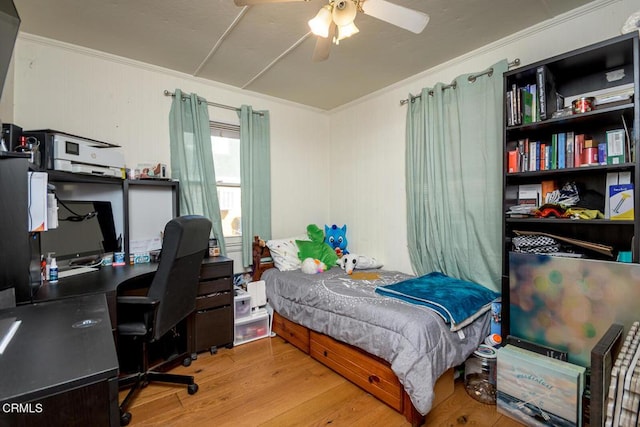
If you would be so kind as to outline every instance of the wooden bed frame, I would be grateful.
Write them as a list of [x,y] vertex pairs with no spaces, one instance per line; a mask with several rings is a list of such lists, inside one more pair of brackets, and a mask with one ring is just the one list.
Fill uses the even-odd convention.
[[[358,348],[336,340],[326,335],[318,333],[285,318],[276,312],[273,321],[273,332],[296,347],[349,380],[405,416],[412,426],[419,426],[423,424],[425,419],[414,407],[408,395],[404,389],[387,361],[366,352]],[[253,280],[259,280],[263,272],[274,266],[268,247],[256,236],[253,243]],[[434,388],[433,408],[453,394],[454,386],[453,369],[449,369],[437,381]]]

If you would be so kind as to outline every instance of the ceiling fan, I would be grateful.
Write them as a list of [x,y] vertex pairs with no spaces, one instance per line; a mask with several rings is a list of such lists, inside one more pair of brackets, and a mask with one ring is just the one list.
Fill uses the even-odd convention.
[[[417,34],[423,31],[429,21],[429,17],[426,13],[418,11],[383,0],[329,0],[329,3],[322,7],[315,17],[308,22],[311,32],[318,36],[312,59],[316,62],[326,60],[329,55],[331,43],[339,44],[341,40],[359,32],[354,22],[356,15],[360,12],[407,30]],[[237,6],[244,6],[274,3],[304,1],[310,0],[233,0]]]

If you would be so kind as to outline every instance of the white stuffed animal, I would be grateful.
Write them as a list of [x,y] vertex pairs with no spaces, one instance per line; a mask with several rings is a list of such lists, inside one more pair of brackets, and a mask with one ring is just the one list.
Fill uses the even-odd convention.
[[378,262],[375,258],[363,255],[351,254],[347,254],[342,256],[338,261],[341,268],[348,274],[351,275],[354,269],[372,269],[381,268],[382,264]]
[[303,273],[310,274],[315,274],[323,272],[327,270],[326,264],[320,260],[308,257],[302,262],[301,269]]

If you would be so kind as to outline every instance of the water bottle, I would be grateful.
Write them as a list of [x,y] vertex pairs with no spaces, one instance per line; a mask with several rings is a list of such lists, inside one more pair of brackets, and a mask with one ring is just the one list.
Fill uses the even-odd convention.
[[50,284],[54,284],[58,282],[58,267],[56,262],[56,258],[52,258],[51,264],[49,270],[49,282]]

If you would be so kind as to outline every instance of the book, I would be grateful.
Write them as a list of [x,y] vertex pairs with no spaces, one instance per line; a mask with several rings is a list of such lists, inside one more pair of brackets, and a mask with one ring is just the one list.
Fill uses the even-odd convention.
[[557,140],[558,160],[558,169],[562,169],[566,168],[566,134],[562,132],[557,135]]
[[536,171],[536,167],[538,160],[538,154],[537,145],[536,141],[530,141],[528,142],[529,146],[529,160],[528,171]]
[[633,195],[634,189],[634,184],[619,184],[609,186],[609,219],[614,220],[634,220],[634,199]]
[[623,326],[619,324],[612,324],[591,351],[590,413],[590,426],[595,427],[605,427],[605,411],[607,400],[607,394],[611,380],[611,373],[614,361],[620,349],[622,342]]
[[573,168],[575,160],[574,155],[574,149],[575,143],[574,136],[574,132],[567,132],[566,135],[566,168]]
[[517,149],[516,150],[512,150],[508,152],[508,173],[512,173],[519,172],[519,153]]
[[577,134],[576,136],[575,134],[574,145],[574,167],[579,167],[582,163],[581,158],[582,160],[582,152],[584,148],[585,135],[583,134]]
[[540,120],[546,120],[552,118],[552,114],[558,109],[558,102],[559,97],[556,90],[555,81],[552,73],[546,65],[541,65],[536,70],[536,84],[538,88],[538,101],[540,113]]
[[521,90],[521,104],[522,112],[521,110],[522,118],[522,124],[529,124],[534,121],[533,102],[533,95],[529,91],[528,87],[522,87]]
[[557,169],[558,167],[558,134],[552,134],[551,149],[551,169]]
[[606,164],[620,164],[626,162],[625,155],[625,131],[622,129],[618,129],[614,130],[610,130],[606,132]]
[[582,396],[585,385],[585,368],[511,345],[507,345],[498,351],[497,362],[497,411],[528,426],[563,425],[580,426],[582,421]]

